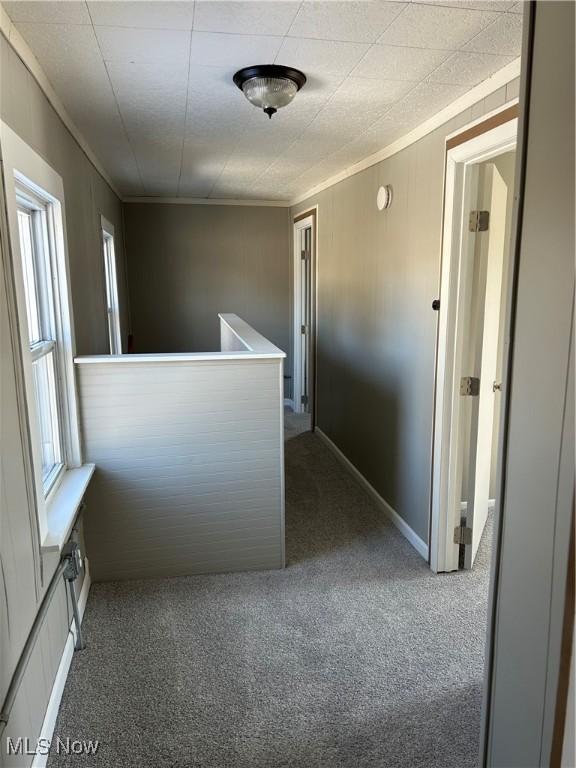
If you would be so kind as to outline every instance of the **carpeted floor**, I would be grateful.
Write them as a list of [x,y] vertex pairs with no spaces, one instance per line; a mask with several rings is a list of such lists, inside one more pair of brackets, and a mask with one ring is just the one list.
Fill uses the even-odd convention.
[[125,768],[473,768],[477,759],[488,582],[489,535],[488,531],[473,572],[435,576],[320,441],[296,420],[288,423],[286,450],[287,526],[288,567],[284,570],[93,585],[84,622],[88,648],[74,656],[54,736],[101,741],[96,757],[52,755],[48,766],[91,766]]

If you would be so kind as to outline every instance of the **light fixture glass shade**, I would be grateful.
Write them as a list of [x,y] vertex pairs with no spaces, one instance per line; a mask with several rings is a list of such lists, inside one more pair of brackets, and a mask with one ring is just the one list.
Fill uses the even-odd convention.
[[306,77],[304,73],[294,68],[281,65],[255,65],[241,69],[234,74],[233,81],[238,88],[242,90],[248,101],[258,108],[262,109],[270,118],[281,108],[289,104],[297,93],[306,83]]
[[242,84],[242,90],[248,100],[255,106],[265,110],[270,109],[276,110],[285,106],[291,102],[298,90],[298,87],[296,83],[286,78],[264,77],[253,77]]

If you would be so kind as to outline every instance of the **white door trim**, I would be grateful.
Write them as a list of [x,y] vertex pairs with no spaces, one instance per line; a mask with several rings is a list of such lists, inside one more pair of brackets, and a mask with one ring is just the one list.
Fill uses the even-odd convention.
[[[313,281],[313,300],[314,304],[312,308],[313,326],[313,332],[317,335],[317,320],[318,282],[317,278],[318,262],[318,204],[304,213],[309,214],[293,222],[293,350],[293,380],[292,393],[293,409],[295,413],[303,413],[303,408],[301,402],[301,371],[302,367],[300,330],[302,323],[302,312],[300,287],[301,273],[301,257],[299,247],[299,231],[308,227],[312,227],[314,252],[312,266],[314,270]],[[315,397],[314,381],[312,385],[312,397]]]
[[451,449],[458,433],[458,409],[453,409],[456,372],[460,370],[458,355],[462,353],[456,332],[461,306],[459,306],[462,244],[462,236],[469,212],[467,202],[463,200],[466,172],[474,171],[471,167],[515,148],[517,139],[518,119],[513,119],[448,150],[446,163],[443,236],[436,382],[436,396],[434,426],[430,550],[430,566],[434,572],[458,570],[458,546],[453,540],[456,513],[461,507],[451,503],[456,493],[456,457]]

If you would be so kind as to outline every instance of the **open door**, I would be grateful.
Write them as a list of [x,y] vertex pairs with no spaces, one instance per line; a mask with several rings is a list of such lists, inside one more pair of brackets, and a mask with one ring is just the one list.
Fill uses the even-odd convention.
[[507,241],[508,186],[494,162],[487,162],[479,169],[479,212],[473,225],[477,226],[475,256],[476,263],[473,276],[472,303],[475,313],[472,319],[471,357],[469,361],[476,384],[471,385],[475,395],[471,396],[469,450],[467,478],[467,488],[463,488],[465,497],[463,507],[464,525],[470,532],[464,540],[464,568],[472,568],[490,510],[494,502],[490,497],[491,471],[494,462],[495,400],[500,394],[500,386],[497,380],[501,316],[502,312],[502,283]]
[[503,114],[502,123],[482,133],[447,146],[445,210],[440,301],[434,301],[432,308],[439,311],[431,517],[430,566],[436,572],[472,568],[493,504],[499,441],[500,385],[506,345],[502,321],[509,265],[517,119]]

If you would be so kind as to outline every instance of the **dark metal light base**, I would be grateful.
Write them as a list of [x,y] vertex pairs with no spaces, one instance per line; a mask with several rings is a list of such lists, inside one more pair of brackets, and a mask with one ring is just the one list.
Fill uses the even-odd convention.
[[306,82],[306,77],[304,73],[299,70],[293,68],[280,65],[255,65],[241,69],[234,74],[233,81],[241,91],[243,84],[248,80],[257,77],[282,78],[293,81],[297,86],[299,91]]
[[[256,78],[271,78],[288,80],[294,83],[299,91],[306,82],[306,77],[304,73],[299,70],[293,68],[280,65],[255,65],[238,70],[233,76],[233,80],[239,89],[243,91],[243,87],[247,81]],[[273,107],[266,107],[262,110],[267,114],[270,119],[278,110]]]

